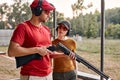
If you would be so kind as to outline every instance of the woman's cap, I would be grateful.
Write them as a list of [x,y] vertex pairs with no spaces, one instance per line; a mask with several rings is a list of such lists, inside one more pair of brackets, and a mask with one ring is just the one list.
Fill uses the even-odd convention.
[[69,31],[71,27],[71,25],[69,21],[62,21],[57,24],[59,25],[63,24]]

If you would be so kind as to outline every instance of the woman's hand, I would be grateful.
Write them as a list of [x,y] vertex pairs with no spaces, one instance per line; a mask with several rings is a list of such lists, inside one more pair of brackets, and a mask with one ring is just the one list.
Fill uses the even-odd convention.
[[76,60],[76,57],[74,52],[70,52],[69,55],[70,58],[74,60]]

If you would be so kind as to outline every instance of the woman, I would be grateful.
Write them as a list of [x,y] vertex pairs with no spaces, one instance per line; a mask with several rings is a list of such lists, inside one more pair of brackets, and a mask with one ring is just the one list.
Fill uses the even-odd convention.
[[[60,57],[58,54],[59,57],[56,56],[56,59],[54,56],[53,65],[53,80],[76,80],[76,63],[75,59],[72,58],[68,56],[64,55]],[[53,41],[52,40],[52,44],[57,46],[57,45],[59,42],[66,46],[68,48],[72,51],[75,52],[76,48],[76,44],[74,40],[69,38],[68,36],[69,34],[71,25],[70,24],[68,21],[60,21],[62,22],[58,23],[58,27],[56,29],[58,35],[56,39]]]

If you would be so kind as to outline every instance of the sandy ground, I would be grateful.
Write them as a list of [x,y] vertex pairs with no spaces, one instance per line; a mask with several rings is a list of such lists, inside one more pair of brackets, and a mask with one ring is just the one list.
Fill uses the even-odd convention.
[[[5,55],[0,55],[0,80],[17,80],[18,77],[19,79],[19,69],[20,71],[19,67],[17,70],[16,65],[14,58],[7,57],[7,55],[5,58]],[[105,73],[110,76],[113,80],[120,80],[120,66],[119,68],[120,64],[120,55],[106,55],[105,62],[105,66],[104,64],[105,69]],[[86,57],[86,60],[88,60],[97,67],[99,67],[99,65],[98,65],[100,61],[98,57],[99,56],[101,55],[95,54],[87,55],[89,54],[85,53],[80,55],[83,57]],[[84,71],[90,73],[95,73],[91,71],[86,67],[81,64],[77,65],[79,66],[79,71]],[[81,80],[80,78],[79,80]]]
[[8,56],[0,55],[0,80],[11,80],[19,77],[19,69],[17,69],[15,64],[16,64],[14,59],[12,58],[6,57]]

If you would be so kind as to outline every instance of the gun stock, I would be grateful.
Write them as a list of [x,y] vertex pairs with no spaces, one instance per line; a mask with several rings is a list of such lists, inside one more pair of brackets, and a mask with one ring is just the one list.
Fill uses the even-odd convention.
[[[40,54],[36,53],[37,54],[33,54],[19,57],[15,57],[16,62],[16,66],[18,69],[21,65],[22,66],[35,59],[41,59],[42,57]],[[55,51],[56,49],[56,47],[54,46],[49,46],[51,47],[46,48],[51,51]]]
[[[90,69],[92,70],[103,77],[107,80],[109,80],[109,76],[104,73],[96,68],[95,66],[91,64],[87,61],[77,54],[75,52],[76,61],[80,63],[80,62],[86,66]],[[65,53],[63,54],[69,55],[71,53],[69,52],[73,52],[61,43],[59,43],[58,46],[59,49]]]

